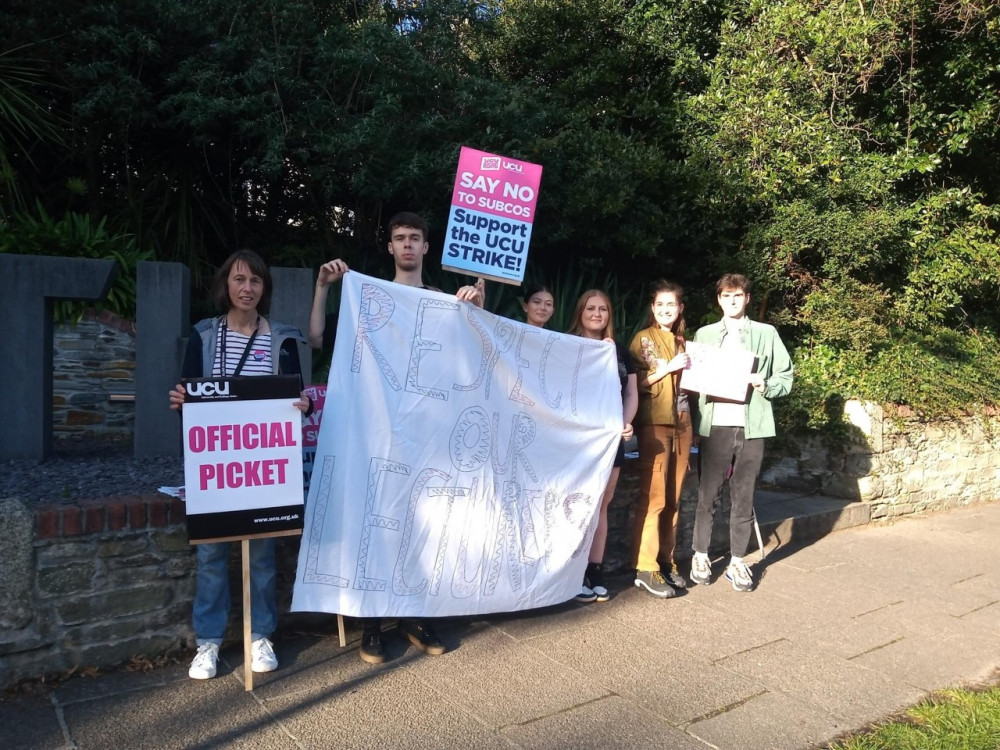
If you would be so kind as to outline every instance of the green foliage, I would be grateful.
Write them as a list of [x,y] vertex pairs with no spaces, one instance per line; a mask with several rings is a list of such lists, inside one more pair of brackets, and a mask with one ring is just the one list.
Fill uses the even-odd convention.
[[0,219],[4,219],[12,208],[23,209],[25,204],[17,171],[10,160],[18,155],[30,163],[30,144],[36,140],[62,141],[57,118],[47,109],[43,100],[34,93],[45,83],[37,63],[19,58],[17,54],[26,52],[23,48],[0,51]]
[[616,0],[590,0],[569,4],[553,0],[505,3],[487,50],[494,67],[527,117],[512,125],[519,147],[515,153],[545,166],[532,254],[551,277],[567,256],[602,271],[615,270],[625,283],[639,282],[646,273],[675,275],[689,266],[700,267],[700,255],[685,252],[696,244],[701,227],[684,189],[692,187],[679,150],[680,93],[657,47],[646,37],[636,33],[637,11]]
[[980,300],[988,304],[997,299],[1000,286],[1000,269],[996,228],[1000,225],[1000,207],[984,204],[982,195],[975,195],[967,188],[952,188],[932,194],[912,206],[913,230],[910,240],[912,259],[904,290],[899,300],[900,316],[918,329],[933,324],[961,324],[972,314],[977,318],[996,320],[996,316],[967,303]]
[[5,223],[0,223],[0,252],[31,255],[76,257],[115,260],[118,265],[118,273],[105,300],[96,303],[59,300],[54,302],[53,316],[57,322],[78,321],[88,306],[106,309],[124,318],[134,319],[136,311],[136,271],[138,262],[152,259],[151,253],[142,250],[132,235],[110,230],[105,216],[95,223],[89,216],[69,212],[59,219],[51,218],[42,206],[38,204],[36,215],[18,213]]
[[871,349],[837,348],[823,344],[799,348],[794,355],[796,383],[791,395],[780,403],[785,426],[817,429],[836,428],[840,416],[829,413],[828,406],[831,399],[841,402],[850,398],[859,398],[885,404],[909,405],[919,415],[930,417],[968,413],[981,405],[995,403],[1000,392],[1000,347],[995,338],[967,329],[959,333],[943,327],[924,334],[892,329],[881,345]]
[[[458,150],[465,145],[542,163],[544,172],[532,240],[530,276],[556,282],[559,309],[552,328],[563,328],[580,290],[611,285],[620,332],[636,330],[646,313],[645,284],[662,275],[688,288],[687,320],[707,320],[715,310],[711,286],[721,272],[744,271],[754,280],[752,316],[778,325],[800,368],[798,383],[782,414],[793,423],[818,425],[838,399],[857,397],[907,403],[930,415],[1000,402],[995,378],[1000,307],[1000,4],[983,0],[674,0],[531,0],[392,2],[275,0],[236,7],[223,0],[157,0],[96,4],[16,0],[0,8],[6,53],[0,59],[0,217],[39,203],[49,215],[99,216],[159,259],[183,261],[202,279],[235,247],[253,245],[272,263],[313,267],[336,256],[375,276],[391,273],[383,232],[387,216],[404,209],[423,213],[432,224],[428,282],[451,292],[461,279],[431,272],[441,247]],[[490,284],[489,307],[519,317],[516,289]],[[44,123],[48,113],[60,113],[68,122]]]
[[[798,382],[782,414],[790,424],[830,424],[829,399],[862,398],[909,405],[928,416],[959,412],[1000,401],[1000,381],[983,373],[997,371],[998,306],[997,157],[998,10],[996,6],[968,1],[944,5],[923,0],[875,3],[747,0],[730,4],[704,91],[689,98],[687,137],[693,161],[711,187],[699,205],[716,219],[720,240],[730,235],[741,244],[741,252],[715,251],[719,270],[742,269],[755,280],[756,314],[781,326],[794,349]],[[966,158],[966,150],[975,142],[980,164]]]
[[942,691],[931,698],[907,710],[903,717],[880,726],[871,731],[831,746],[831,750],[993,750],[1000,744],[1000,687],[995,686],[981,692],[955,689]]

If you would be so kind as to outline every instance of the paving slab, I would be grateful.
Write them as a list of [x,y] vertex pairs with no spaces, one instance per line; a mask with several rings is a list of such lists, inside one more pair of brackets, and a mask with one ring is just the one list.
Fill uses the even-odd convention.
[[[77,678],[66,681],[56,686],[52,694],[55,703],[64,706],[83,701],[90,701],[125,693],[133,692],[156,687],[164,687],[175,683],[188,681],[188,663],[175,663],[146,671],[134,670],[126,670],[94,675],[84,674]],[[220,664],[220,674],[226,674],[232,670],[223,660]],[[234,654],[236,649],[228,649],[222,653],[223,659]]]
[[295,742],[282,725],[274,720],[259,702],[245,692],[242,684],[232,677],[202,681],[193,681],[119,694],[96,700],[77,702],[65,707],[63,711],[71,739],[80,750],[116,748],[137,748],[154,746],[165,750],[195,748],[244,748],[251,744],[254,748],[275,749],[295,748]]
[[994,503],[967,507],[958,512],[946,512],[927,514],[919,518],[919,526],[923,533],[933,534],[943,531],[954,531],[967,534],[980,535],[1000,523],[1000,504]]
[[788,636],[789,640],[821,649],[839,657],[850,660],[911,636],[903,622],[884,622],[880,620],[874,621],[856,617],[836,621],[836,628],[831,627],[831,622],[804,628]]
[[[978,612],[990,612],[991,607],[970,604],[971,609],[962,608],[953,610],[954,603],[947,604],[932,596],[923,596],[903,599],[893,605],[856,616],[856,620],[864,624],[882,623],[892,624],[901,634],[939,636],[961,630],[984,635],[995,634],[995,629],[998,624],[994,622],[992,628],[980,618],[975,617]],[[955,610],[960,614],[951,614]]]
[[1000,634],[1000,602],[994,601],[987,604],[964,613],[955,615],[956,619],[961,621],[963,625],[986,631],[992,634]]
[[[799,542],[784,544],[769,544],[767,554],[762,566],[766,571],[779,563],[792,568],[807,571],[828,568],[837,568],[845,566],[852,558],[869,551],[870,543],[857,542],[855,534],[832,534],[822,539],[805,543]],[[865,527],[856,531],[867,531],[872,527]]]
[[[631,631],[653,634],[663,644],[695,654],[706,661],[711,662],[753,646],[766,644],[775,638],[772,618],[735,617],[723,607],[714,607],[707,598],[714,593],[725,593],[720,586],[715,592],[713,587],[692,587],[685,596],[663,602],[636,591],[635,602],[629,602],[626,616],[620,618],[623,627]],[[740,596],[730,590],[734,597]]]
[[[760,580],[755,591],[751,593],[736,592],[726,580],[720,580],[707,587],[700,586],[692,590],[691,598],[714,612],[714,620],[729,623],[725,627],[730,636],[726,642],[721,642],[714,660],[781,638],[795,639],[803,632],[815,631],[825,633],[846,615],[842,603],[836,600],[832,603],[814,595],[813,586],[800,583],[778,582],[769,575]],[[864,591],[859,598],[869,600],[871,606],[880,606],[886,598],[882,595]],[[850,602],[849,596],[844,592],[844,600],[860,608],[857,602]]]
[[[308,694],[330,689],[353,690],[382,673],[390,672],[405,662],[406,657],[402,656],[393,662],[380,665],[370,665],[362,662],[358,656],[356,642],[342,649],[335,635],[326,639],[310,643],[307,649],[293,650],[288,644],[276,643],[275,652],[279,659],[279,669],[273,672],[254,676],[254,694],[262,700]],[[238,672],[242,676],[242,666]]]
[[935,635],[926,635],[904,638],[853,658],[851,662],[883,674],[892,674],[898,680],[903,681],[929,692],[949,685],[976,684],[986,680],[1000,665],[1000,637],[941,632]]
[[783,638],[765,646],[754,648],[719,661],[718,665],[755,681],[764,689],[795,695],[800,701],[812,704],[816,709],[830,714],[849,726],[859,726],[891,713],[924,697],[924,691],[884,673],[832,655],[815,648]]
[[521,748],[570,748],[577,750],[707,750],[703,743],[620,697],[612,695],[539,720],[505,728],[502,734]]
[[[897,588],[871,586],[863,577],[850,574],[847,567],[821,567],[803,571],[779,564],[768,568],[759,578],[757,588],[752,597],[741,598],[761,600],[779,596],[792,598],[809,608],[828,614],[837,613],[843,616],[852,616],[881,608],[901,599]],[[718,582],[731,589],[727,581]],[[775,601],[775,608],[782,606]],[[727,602],[725,606],[732,606]]]
[[122,671],[70,678],[42,695],[7,696],[0,703],[3,747],[49,750],[132,747],[375,748],[718,748],[813,748],[914,702],[933,690],[994,678],[1000,665],[1000,503],[857,527],[790,544],[771,542],[764,562],[754,566],[759,578],[757,591],[739,594],[721,576],[724,558],[715,565],[716,581],[665,601],[634,588],[630,575],[610,578],[611,602],[587,605],[571,602],[537,611],[439,620],[436,624],[451,651],[433,658],[415,649],[386,622],[387,664],[372,667],[358,659],[359,622],[349,618],[346,648],[339,647],[333,615],[284,615],[274,642],[281,668],[255,677],[254,692],[244,691],[241,646],[223,648],[218,678],[204,682],[187,679],[187,660],[142,672]]
[[[696,648],[679,648],[670,645],[664,635],[670,623],[664,622],[662,631],[634,630],[626,636],[620,623],[605,621],[600,626],[588,628],[586,633],[556,633],[533,641],[533,645],[547,656],[573,670],[612,693],[625,697],[638,706],[674,724],[680,724],[718,708],[747,698],[759,689],[751,681],[726,671],[700,656]],[[623,639],[629,648],[622,648]]]
[[850,725],[791,696],[776,692],[766,691],[743,703],[731,707],[727,710],[693,723],[685,728],[687,733],[705,742],[709,747],[730,750],[798,750],[816,745],[828,738],[836,736],[850,729]]
[[421,681],[437,693],[450,696],[452,702],[480,720],[484,725],[498,728],[543,717],[607,695],[607,690],[600,683],[546,655],[534,642],[522,645],[502,632],[489,630],[451,654],[424,658],[418,666],[415,662],[407,668],[419,675]]
[[60,724],[56,706],[49,696],[40,696],[33,695],[16,697],[0,701],[0,727],[2,727],[3,745],[9,748],[33,748],[37,750],[68,750],[72,747]]
[[441,750],[473,748],[509,750],[513,745],[494,728],[484,724],[457,701],[455,693],[438,693],[407,668],[373,672],[347,685],[331,685],[303,694],[266,700],[265,705],[269,715],[283,723],[303,747],[336,747],[379,750]]

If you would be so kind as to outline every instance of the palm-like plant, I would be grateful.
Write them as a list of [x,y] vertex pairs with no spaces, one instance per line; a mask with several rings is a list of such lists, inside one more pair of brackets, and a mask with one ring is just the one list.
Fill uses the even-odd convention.
[[17,173],[12,162],[12,156],[17,155],[30,162],[32,146],[39,141],[61,142],[62,136],[58,118],[33,94],[32,89],[47,84],[40,68],[21,56],[26,47],[17,47],[0,53],[0,220],[7,220],[11,210],[25,207],[25,201],[19,186]]

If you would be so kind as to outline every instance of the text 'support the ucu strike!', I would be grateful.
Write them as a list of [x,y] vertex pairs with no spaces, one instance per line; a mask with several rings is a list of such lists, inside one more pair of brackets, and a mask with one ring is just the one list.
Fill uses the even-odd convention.
[[309,494],[292,608],[297,611],[321,611],[361,617],[462,615],[533,608],[565,601],[578,593],[602,496],[622,430],[620,385],[613,345],[536,328],[494,315],[444,294],[389,283],[351,272],[344,276],[338,330]]
[[441,266],[445,269],[517,285],[524,279],[542,172],[541,165],[462,147],[460,153]]

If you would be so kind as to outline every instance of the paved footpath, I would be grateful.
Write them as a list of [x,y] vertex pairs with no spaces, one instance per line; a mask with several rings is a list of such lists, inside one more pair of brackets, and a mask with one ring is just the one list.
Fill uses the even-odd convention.
[[883,717],[943,687],[990,679],[1000,662],[1000,506],[993,503],[837,532],[813,543],[773,548],[757,572],[763,574],[756,593],[735,593],[724,579],[671,600],[658,600],[631,587],[631,579],[616,579],[610,603],[568,604],[531,613],[447,622],[441,629],[453,650],[442,657],[426,657],[395,636],[388,639],[391,661],[380,667],[365,666],[357,657],[357,627],[350,628],[348,648],[339,649],[332,617],[301,618],[275,640],[281,669],[257,677],[252,694],[242,689],[242,647],[224,648],[219,677],[203,683],[186,678],[186,663],[142,673],[121,672],[69,679],[47,695],[21,696],[0,702],[1,745],[6,748],[531,748],[750,748],[811,748]]

